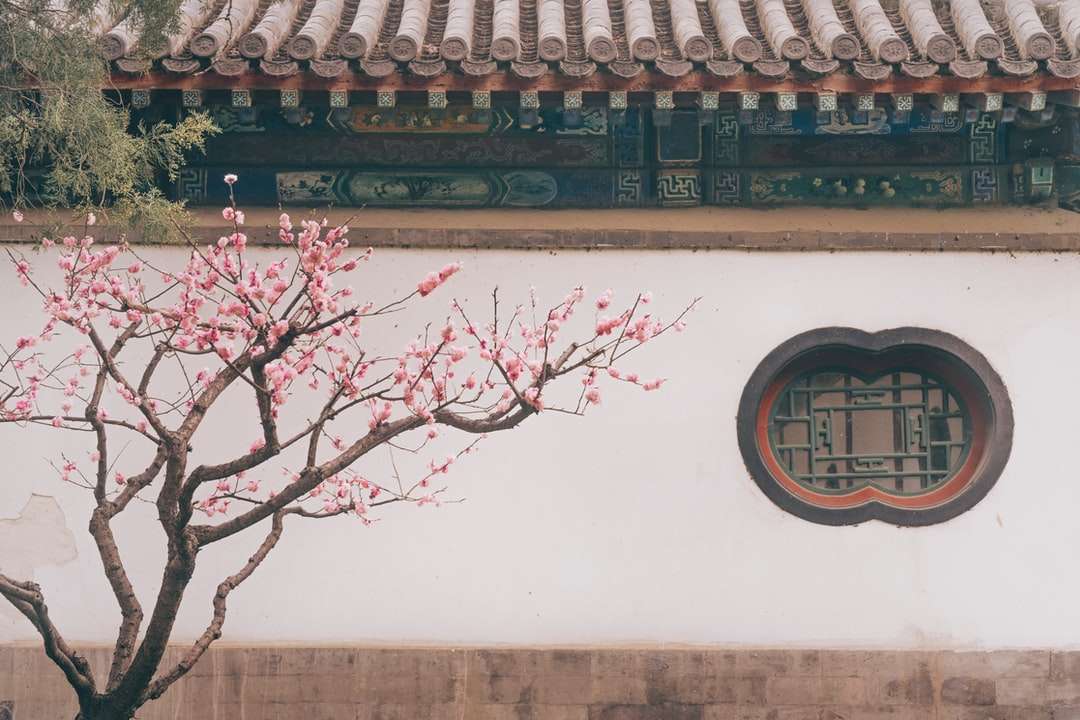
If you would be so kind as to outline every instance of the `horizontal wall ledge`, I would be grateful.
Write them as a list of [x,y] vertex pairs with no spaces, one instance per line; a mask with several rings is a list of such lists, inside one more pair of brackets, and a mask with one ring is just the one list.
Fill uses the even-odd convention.
[[[574,210],[438,210],[314,209],[290,208],[294,222],[306,217],[325,218],[332,224],[349,223],[352,245],[364,247],[516,249],[659,249],[781,251],[899,251],[1080,252],[1080,216],[1067,210],[1032,207],[929,209],[841,209],[823,208],[745,209],[705,208]],[[6,213],[0,220],[0,242],[19,243],[36,242],[65,216],[31,211],[24,222],[16,225]],[[251,244],[277,245],[279,209],[245,207],[246,228]],[[195,209],[193,235],[202,242],[211,242],[232,230],[215,210]],[[96,237],[116,241],[118,233],[103,222],[94,228]],[[160,241],[135,230],[127,234],[129,242],[160,245]],[[82,234],[81,224],[68,232]]]
[[[905,720],[944,718],[1008,718],[1042,720],[1074,716],[1080,706],[1080,653],[1045,650],[982,652],[664,648],[350,648],[260,647],[214,646],[178,685],[140,710],[142,720],[177,718],[269,720],[308,717],[323,720],[512,720],[690,720],[874,718]],[[15,669],[0,676],[0,711],[13,720],[71,717],[75,711],[59,670],[51,666],[39,647],[0,647],[0,666]],[[88,649],[84,655],[99,674],[107,669],[109,648]],[[166,659],[175,660],[186,647],[169,649]]]

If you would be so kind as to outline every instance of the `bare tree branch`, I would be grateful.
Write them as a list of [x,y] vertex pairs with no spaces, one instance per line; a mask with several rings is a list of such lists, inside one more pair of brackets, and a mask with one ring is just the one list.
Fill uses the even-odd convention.
[[280,539],[283,529],[283,517],[290,511],[280,510],[273,514],[271,530],[255,552],[238,572],[230,576],[218,585],[213,601],[213,616],[209,625],[184,656],[175,666],[155,678],[139,697],[139,703],[158,698],[178,679],[194,666],[210,646],[212,642],[220,637],[226,614],[226,601],[229,593],[249,577],[262,562]]

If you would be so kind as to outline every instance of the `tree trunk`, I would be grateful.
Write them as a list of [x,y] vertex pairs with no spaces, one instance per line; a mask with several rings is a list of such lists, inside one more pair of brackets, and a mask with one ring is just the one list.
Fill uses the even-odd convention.
[[131,720],[135,717],[136,707],[126,710],[109,703],[100,701],[92,703],[89,707],[85,707],[75,716],[74,720]]

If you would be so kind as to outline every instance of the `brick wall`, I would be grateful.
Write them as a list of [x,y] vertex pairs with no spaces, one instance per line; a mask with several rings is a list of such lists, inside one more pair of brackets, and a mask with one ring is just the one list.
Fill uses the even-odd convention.
[[[1034,651],[961,652],[819,651],[660,649],[437,649],[218,647],[164,697],[140,711],[139,720],[625,720],[1068,720],[1080,717],[1080,652]],[[61,677],[37,647],[0,647],[0,720],[71,720],[75,711]],[[103,669],[108,655],[104,648],[86,651],[94,667]]]

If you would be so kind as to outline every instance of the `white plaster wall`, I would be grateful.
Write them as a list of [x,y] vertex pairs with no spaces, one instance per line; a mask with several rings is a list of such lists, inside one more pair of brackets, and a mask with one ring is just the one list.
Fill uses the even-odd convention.
[[[628,294],[639,287],[653,290],[657,309],[673,309],[694,293],[705,296],[686,333],[642,351],[633,368],[672,378],[660,394],[609,387],[601,410],[584,419],[548,414],[491,440],[450,474],[451,492],[467,502],[436,508],[392,507],[374,528],[353,521],[289,522],[283,541],[260,570],[230,597],[225,640],[240,642],[386,642],[587,644],[647,642],[838,646],[939,647],[1066,646],[1080,644],[1080,539],[1077,443],[1080,257],[961,254],[744,254],[733,252],[448,252],[383,250],[364,275],[365,292],[384,299],[412,286],[424,272],[454,258],[467,265],[451,289],[400,320],[405,327],[444,317],[450,294],[482,302],[494,285],[559,298],[575,282]],[[762,495],[745,471],[736,443],[735,414],[743,383],[762,356],[794,333],[833,323],[871,330],[916,324],[955,333],[984,353],[1004,378],[1014,402],[1016,427],[1012,459],[993,491],[975,509],[943,525],[901,530],[877,522],[842,529],[815,525],[783,513]],[[57,497],[78,545],[77,560],[34,567],[54,619],[70,639],[111,641],[119,618],[85,527],[91,500],[82,491],[58,482],[44,463],[62,447],[81,453],[80,437],[60,445],[56,433],[0,428],[4,472],[0,481],[0,517],[16,517],[33,492]],[[177,638],[191,638],[206,624],[213,586],[244,560],[259,539],[253,536],[204,550],[178,625]],[[148,504],[116,526],[138,588],[148,604],[158,580],[162,538]],[[245,448],[256,434],[241,412],[217,415],[200,450],[219,460],[232,445]],[[17,284],[5,281],[0,290],[5,338],[34,328],[37,302]],[[0,611],[0,642],[33,639],[31,626],[6,608]],[[9,542],[0,548],[0,567],[24,567],[42,548]]]

